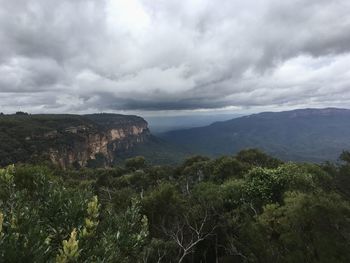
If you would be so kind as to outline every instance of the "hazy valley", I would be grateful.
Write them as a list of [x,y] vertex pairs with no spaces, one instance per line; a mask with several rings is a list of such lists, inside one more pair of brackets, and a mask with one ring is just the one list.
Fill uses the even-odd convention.
[[140,155],[144,156],[148,162],[155,164],[173,164],[182,162],[188,156],[199,154],[211,157],[217,157],[223,155],[232,155],[244,149],[257,148],[285,161],[310,161],[315,162],[336,161],[341,152],[350,148],[350,110],[331,108],[325,109],[304,109],[282,112],[268,112],[238,117],[227,121],[215,122],[207,126],[170,131],[163,133],[152,134],[149,129],[148,124],[142,117],[113,114],[71,115],[34,115],[24,114],[4,115],[0,116],[0,140],[3,146],[0,152],[2,166],[19,162],[49,161],[63,168],[72,167],[109,167],[122,162],[127,158]]

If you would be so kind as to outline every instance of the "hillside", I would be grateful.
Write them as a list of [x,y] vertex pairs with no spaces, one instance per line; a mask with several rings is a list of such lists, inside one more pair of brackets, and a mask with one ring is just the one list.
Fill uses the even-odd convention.
[[324,109],[303,109],[281,112],[266,112],[242,117],[226,121],[214,123],[208,126],[183,130],[178,130],[165,133],[160,136],[170,143],[175,144],[181,147],[186,151],[190,153],[198,153],[213,156],[235,153],[244,148],[259,148],[273,155],[286,160],[321,162],[327,160],[336,160],[342,150],[350,148],[350,110],[333,108],[328,108]]
[[113,114],[67,115],[56,114],[54,115],[42,114],[38,115],[18,114],[12,115],[0,115],[0,165],[2,166],[13,163],[22,162],[33,162],[50,161],[62,167],[72,166],[108,166],[115,162],[122,153],[137,144],[145,142],[149,136],[148,125],[146,121],[140,117],[136,116]]

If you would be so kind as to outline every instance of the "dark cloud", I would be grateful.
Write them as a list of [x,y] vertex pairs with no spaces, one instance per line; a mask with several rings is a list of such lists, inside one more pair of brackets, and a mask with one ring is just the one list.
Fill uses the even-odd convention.
[[289,1],[271,0],[223,1],[217,2],[206,0],[178,1],[172,0],[60,0],[0,0],[0,96],[1,102],[0,111],[11,112],[19,109],[34,112],[79,112],[102,111],[172,111],[229,108],[240,109],[268,107],[335,106],[346,106],[350,98],[350,15],[350,2],[342,0],[295,0]]

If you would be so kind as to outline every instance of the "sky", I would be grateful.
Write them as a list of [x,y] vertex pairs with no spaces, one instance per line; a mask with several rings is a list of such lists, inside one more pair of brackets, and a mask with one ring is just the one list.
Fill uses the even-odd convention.
[[20,0],[0,0],[0,111],[6,113],[25,111],[32,113],[80,113],[103,112],[133,113],[148,116],[158,116],[195,114],[240,113],[313,107],[350,107],[350,0],[219,0]]

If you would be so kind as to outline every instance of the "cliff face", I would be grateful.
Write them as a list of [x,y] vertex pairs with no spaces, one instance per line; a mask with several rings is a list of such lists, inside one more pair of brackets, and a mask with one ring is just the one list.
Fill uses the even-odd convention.
[[[121,154],[131,149],[137,144],[146,142],[150,136],[147,122],[142,118],[137,116],[113,114],[92,114],[90,115],[28,115],[24,116],[6,115],[0,117],[0,142],[6,143],[6,152],[0,152],[0,158],[3,154],[7,158],[2,160],[1,165],[6,165],[10,163],[44,160],[49,160],[55,164],[63,168],[71,166],[78,166],[82,167],[87,166],[110,166],[119,158]],[[10,137],[12,141],[8,141]]]
[[128,126],[111,128],[106,130],[92,131],[88,128],[74,130],[73,126],[71,132],[76,135],[78,139],[73,142],[74,143],[65,147],[50,148],[49,152],[50,160],[54,163],[62,167],[67,167],[73,165],[78,165],[82,167],[87,166],[90,161],[90,163],[99,159],[100,162],[103,162],[104,166],[110,166],[115,162],[119,154],[128,150],[136,144],[146,142],[150,134],[148,129],[148,125],[145,121],[144,123],[138,123]]

